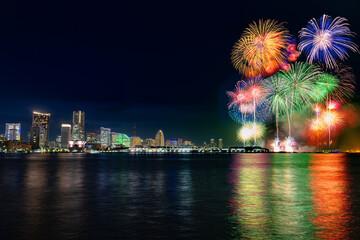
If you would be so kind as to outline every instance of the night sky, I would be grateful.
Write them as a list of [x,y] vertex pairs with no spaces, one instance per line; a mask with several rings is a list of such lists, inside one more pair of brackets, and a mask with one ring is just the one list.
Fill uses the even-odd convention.
[[[27,141],[27,134],[31,125],[32,111],[51,112],[50,139],[54,140],[60,132],[60,123],[71,123],[73,109],[86,111],[85,127],[87,131],[97,131],[101,127],[109,127],[114,131],[132,135],[132,125],[137,124],[137,135],[143,138],[154,137],[158,129],[163,129],[166,139],[177,138],[189,139],[199,144],[212,138],[223,138],[225,145],[234,144],[236,125],[228,116],[226,107],[227,101],[226,90],[231,90],[240,77],[232,65],[229,57],[233,45],[239,38],[245,27],[254,20],[271,18],[287,22],[287,26],[292,34],[296,34],[313,17],[319,18],[324,13],[334,16],[342,16],[349,20],[352,31],[360,33],[360,15],[355,1],[277,1],[236,1],[232,2],[218,1],[116,1],[112,3],[104,1],[93,2],[87,1],[2,1],[0,8],[0,68],[1,90],[0,125],[3,129],[0,133],[5,132],[5,122],[22,122],[22,135]],[[359,55],[352,54],[347,63],[353,67],[359,77]],[[359,36],[355,39],[359,46]]]

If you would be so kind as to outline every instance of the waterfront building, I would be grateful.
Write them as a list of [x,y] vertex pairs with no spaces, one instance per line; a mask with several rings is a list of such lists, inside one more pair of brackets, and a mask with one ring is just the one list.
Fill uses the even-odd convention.
[[67,148],[69,147],[69,143],[71,139],[71,124],[62,124],[61,127],[61,148]]
[[31,145],[33,149],[36,149],[40,148],[40,127],[36,126],[32,126],[30,130],[29,139],[30,145]]
[[219,148],[222,149],[223,147],[223,140],[221,139],[218,140]]
[[85,141],[85,133],[84,129],[85,125],[85,112],[83,111],[73,111],[73,124],[72,135],[71,137],[73,141]]
[[101,136],[97,133],[88,132],[87,134],[86,132],[86,140],[87,144],[96,144],[101,143],[100,137]]
[[142,141],[142,145],[148,147],[154,147],[155,145],[155,139],[149,138],[147,139],[146,139]]
[[134,136],[135,137],[130,137],[130,147],[142,146],[141,145],[141,143],[142,141],[140,137]]
[[121,133],[111,132],[111,147],[115,147],[116,145],[116,140],[117,138],[120,134]]
[[127,148],[130,147],[130,138],[125,134],[121,134],[121,133],[117,135],[115,142],[115,147]]
[[188,140],[185,140],[184,143],[185,146],[191,146],[192,144],[192,142]]
[[5,136],[8,141],[20,141],[21,131],[21,124],[19,123],[6,123],[5,132]]
[[157,147],[161,147],[165,146],[164,133],[163,134],[162,130],[160,130],[156,133],[155,140],[155,146]]
[[170,140],[170,147],[178,147],[178,141],[176,140]]
[[214,139],[210,139],[210,147],[216,147],[216,144]]
[[165,146],[168,147],[170,147],[170,140],[168,140],[170,139],[166,140]]
[[101,147],[102,148],[108,148],[111,144],[111,130],[112,129],[108,128],[101,127],[100,130]]
[[178,143],[178,145],[180,148],[183,144],[183,139],[179,138],[177,139]]
[[30,137],[30,144],[35,148],[43,148],[48,145],[49,139],[49,131],[50,117],[50,113],[47,113],[33,112],[32,127],[31,126]]

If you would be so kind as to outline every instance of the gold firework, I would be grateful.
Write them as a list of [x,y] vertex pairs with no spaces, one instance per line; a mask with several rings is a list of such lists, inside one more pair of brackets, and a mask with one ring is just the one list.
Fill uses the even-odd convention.
[[284,23],[279,23],[275,20],[271,20],[259,20],[259,23],[254,22],[246,29],[239,40],[234,45],[231,55],[231,59],[234,66],[238,71],[246,77],[264,76],[273,74],[278,70],[280,65],[284,62],[286,56],[285,52],[287,43],[286,42],[289,35],[288,30],[284,27]]

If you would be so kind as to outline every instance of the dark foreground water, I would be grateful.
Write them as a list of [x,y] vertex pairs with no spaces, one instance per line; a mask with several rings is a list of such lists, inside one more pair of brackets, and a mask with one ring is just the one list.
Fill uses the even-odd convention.
[[79,154],[9,154],[0,156],[0,239],[264,239],[360,239],[360,155],[332,154],[269,154],[177,155]]

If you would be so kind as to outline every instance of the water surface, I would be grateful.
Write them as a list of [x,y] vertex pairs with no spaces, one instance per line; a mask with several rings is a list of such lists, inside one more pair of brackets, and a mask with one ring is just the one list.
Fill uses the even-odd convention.
[[211,155],[193,154],[143,154],[137,155],[119,154],[7,154],[0,156],[0,239],[7,239],[262,239],[353,239],[360,238],[360,172],[359,155],[335,154],[215,154]]

